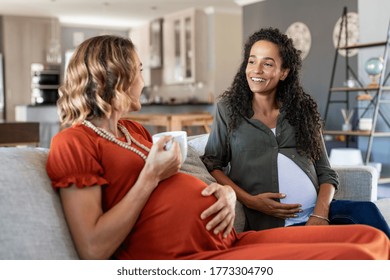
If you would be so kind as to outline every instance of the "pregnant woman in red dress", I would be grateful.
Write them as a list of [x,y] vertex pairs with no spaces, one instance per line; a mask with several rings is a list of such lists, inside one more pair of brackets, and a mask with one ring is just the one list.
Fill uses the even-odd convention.
[[86,259],[300,259],[390,259],[390,246],[388,238],[380,231],[370,227],[358,225],[344,226],[324,226],[282,228],[260,231],[251,231],[238,234],[232,229],[234,217],[234,192],[230,187],[214,184],[209,186],[193,176],[178,172],[180,168],[180,148],[176,142],[169,151],[163,148],[169,137],[165,137],[152,146],[150,133],[138,123],[120,118],[129,111],[137,111],[141,107],[139,99],[144,84],[141,73],[142,65],[131,41],[124,38],[104,35],[88,39],[77,48],[68,66],[65,82],[60,89],[59,112],[62,123],[72,125],[56,135],[52,142],[47,165],[47,171],[54,188],[59,190],[64,212],[75,244],[80,257]]

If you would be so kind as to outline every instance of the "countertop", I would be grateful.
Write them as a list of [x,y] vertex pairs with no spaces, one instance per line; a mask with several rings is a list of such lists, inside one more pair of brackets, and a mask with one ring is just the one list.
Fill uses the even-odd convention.
[[[141,109],[137,113],[182,113],[205,112],[214,113],[214,103],[204,102],[189,102],[187,103],[153,103],[141,104]],[[26,105],[18,105],[16,114],[19,119],[27,120],[30,118],[37,118],[47,120],[58,121],[57,106],[54,104],[41,104],[37,105],[31,104]]]
[[145,106],[191,106],[206,105],[213,105],[213,103],[205,102],[189,102],[187,103],[144,103],[140,105]]
[[[213,103],[205,102],[190,102],[186,103],[146,103],[140,104],[143,106],[141,107],[148,106],[210,106],[214,105]],[[56,105],[54,104],[28,104],[27,107],[56,107]]]

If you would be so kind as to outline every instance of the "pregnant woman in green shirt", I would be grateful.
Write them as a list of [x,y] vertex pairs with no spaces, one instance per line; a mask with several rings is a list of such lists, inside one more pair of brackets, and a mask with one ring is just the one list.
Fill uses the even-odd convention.
[[[309,94],[305,93],[300,83],[299,74],[302,63],[299,51],[295,49],[291,40],[277,29],[267,28],[254,33],[245,44],[244,58],[239,70],[230,88],[223,93],[217,105],[213,127],[202,159],[209,171],[220,184],[233,186],[239,201],[243,202],[246,218],[246,230],[255,230],[294,225],[326,225],[330,223],[360,223],[369,224],[379,228],[390,236],[390,229],[375,205],[370,202],[332,201],[339,184],[337,173],[330,167],[322,135],[322,124],[316,103]],[[343,221],[339,218],[341,213],[344,217]]]

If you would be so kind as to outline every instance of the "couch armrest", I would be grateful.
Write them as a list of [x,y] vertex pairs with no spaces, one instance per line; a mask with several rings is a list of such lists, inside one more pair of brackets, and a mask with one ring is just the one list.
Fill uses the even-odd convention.
[[377,200],[377,193],[378,175],[377,171],[374,167],[370,166],[336,166],[338,167],[333,167],[339,176],[340,183],[340,187],[338,191],[335,196],[336,199],[341,199],[361,201],[373,201]]
[[46,173],[46,165],[48,150],[40,148],[6,147],[0,147],[0,229],[0,259],[39,260],[79,259],[77,254],[63,213],[59,195],[51,186],[51,182]]

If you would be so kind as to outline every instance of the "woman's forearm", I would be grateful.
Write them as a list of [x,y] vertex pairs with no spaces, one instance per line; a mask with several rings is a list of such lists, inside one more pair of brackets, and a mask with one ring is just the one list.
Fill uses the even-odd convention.
[[334,196],[335,191],[335,187],[332,184],[326,183],[320,185],[319,191],[316,204],[314,210],[313,209],[313,214],[321,216],[327,218],[329,213],[329,207],[332,200]]

